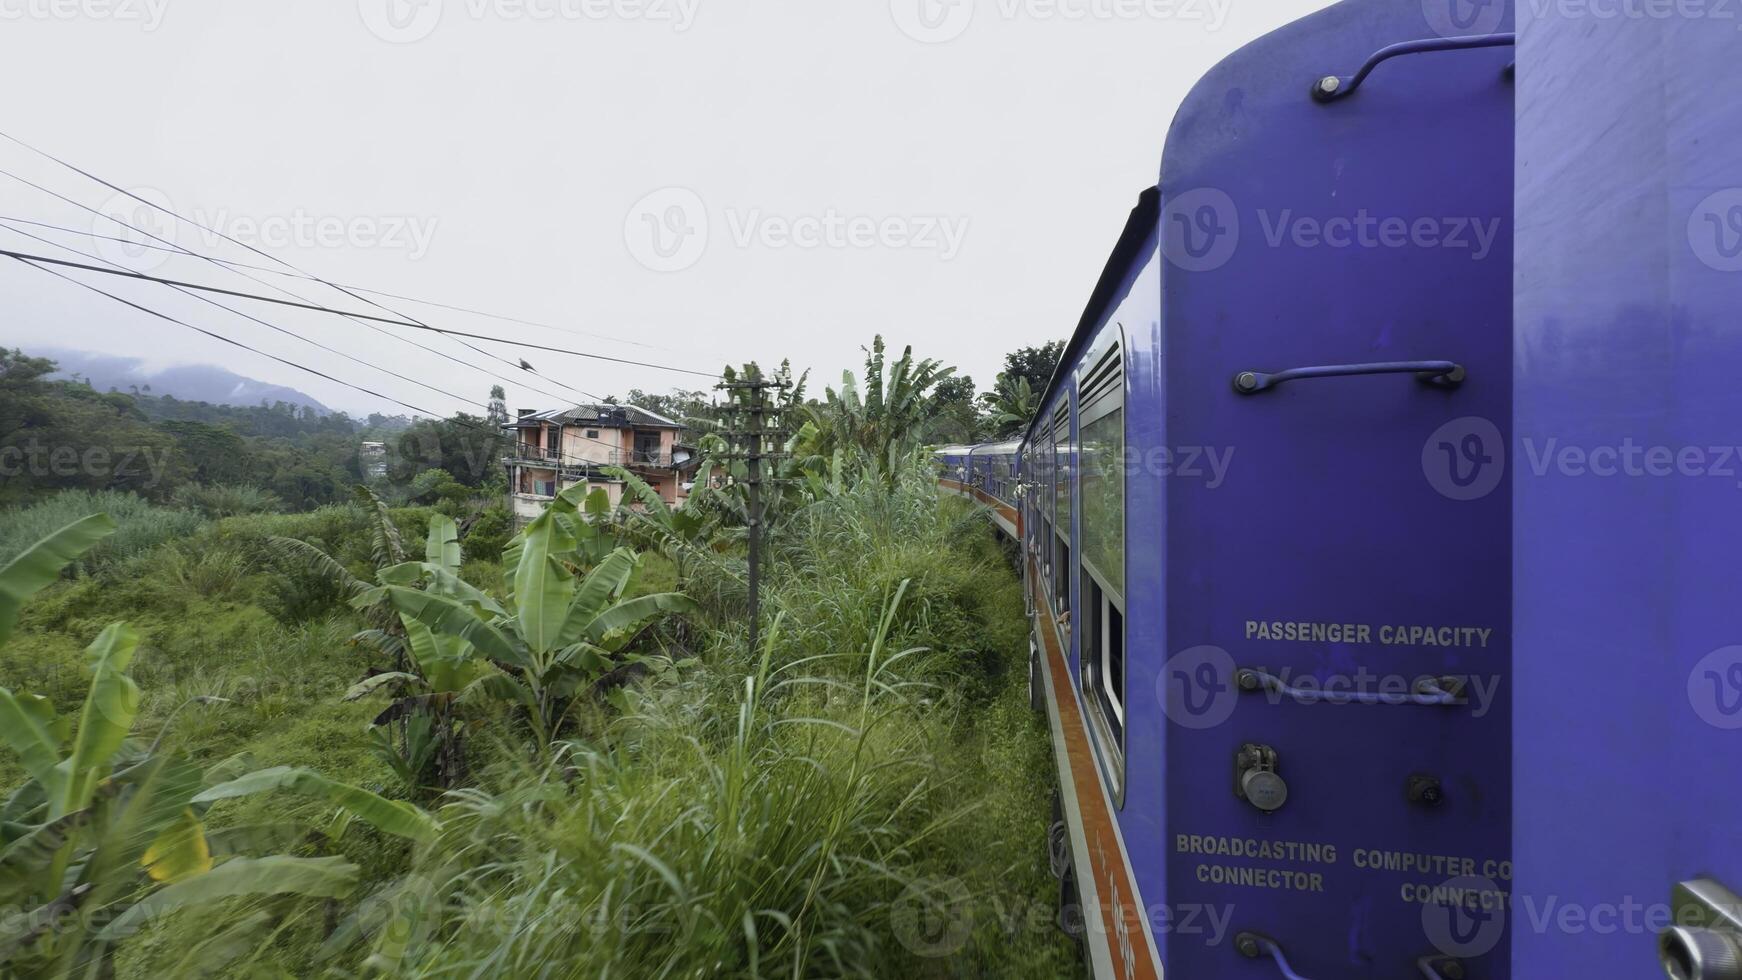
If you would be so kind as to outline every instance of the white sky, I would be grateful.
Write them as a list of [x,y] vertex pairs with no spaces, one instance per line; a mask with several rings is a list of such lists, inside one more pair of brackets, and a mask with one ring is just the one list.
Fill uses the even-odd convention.
[[[336,0],[272,3],[205,0],[0,0],[0,73],[10,94],[0,129],[327,279],[563,325],[582,336],[381,300],[434,325],[712,371],[748,359],[814,368],[815,391],[854,368],[873,333],[959,367],[988,388],[1007,350],[1068,335],[1138,192],[1155,181],[1163,138],[1179,101],[1207,68],[1251,39],[1327,4],[1317,0]],[[10,260],[0,260],[0,344],[83,348],[171,363],[210,363],[295,388],[352,413],[403,410],[124,307]],[[73,272],[116,293],[369,389],[445,414],[482,400],[494,379],[342,319],[248,303],[250,312],[360,358],[360,365],[160,288]],[[709,385],[705,379],[529,351],[545,377],[599,395]],[[89,180],[0,140],[0,167],[106,213],[143,214]],[[0,214],[114,234],[119,227],[0,175]],[[100,243],[102,254],[156,274],[259,292],[260,287],[202,261]],[[267,260],[158,217],[144,227],[198,252],[268,265]],[[416,340],[512,377],[516,372],[432,334]],[[331,306],[367,308],[317,284],[280,281]],[[77,258],[0,228],[0,247]],[[551,407],[559,399],[514,386],[510,407]],[[442,395],[379,373],[380,365],[442,389]],[[91,238],[36,231],[91,252]]]

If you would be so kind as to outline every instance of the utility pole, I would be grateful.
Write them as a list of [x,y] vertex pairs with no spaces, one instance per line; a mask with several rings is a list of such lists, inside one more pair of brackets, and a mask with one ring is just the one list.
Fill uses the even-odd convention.
[[728,454],[729,459],[745,459],[747,468],[749,557],[748,578],[749,608],[749,649],[753,656],[758,648],[760,628],[760,572],[762,539],[765,523],[761,498],[762,462],[785,457],[784,453],[767,451],[765,440],[769,435],[779,435],[780,428],[770,429],[766,423],[770,410],[765,394],[771,390],[786,390],[792,387],[790,382],[765,380],[758,372],[743,380],[723,383],[716,387],[732,392],[748,392],[748,403],[734,408],[748,415],[748,428],[727,434],[743,441],[744,452]]

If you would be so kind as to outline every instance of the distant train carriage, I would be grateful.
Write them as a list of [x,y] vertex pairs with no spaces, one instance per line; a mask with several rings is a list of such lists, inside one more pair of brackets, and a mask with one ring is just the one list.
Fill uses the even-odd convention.
[[1011,540],[1019,540],[1021,519],[1016,500],[1019,441],[971,446],[948,446],[933,451],[933,458],[938,471],[940,489],[975,500],[987,506],[996,525]]
[[[1742,107],[1726,94],[1742,82],[1742,42],[1727,27],[1694,18],[1592,19],[1566,7],[1518,5],[1524,47],[1515,47],[1511,5],[1348,0],[1252,43],[1209,72],[1183,103],[1169,134],[1159,186],[1142,193],[1020,443],[939,449],[940,487],[985,503],[1020,547],[1031,622],[1031,695],[1051,726],[1060,791],[1047,854],[1060,880],[1061,924],[1080,938],[1094,976],[1350,980],[1638,977],[1659,969],[1674,980],[1742,977],[1742,788],[1733,778],[1742,719],[1742,614],[1733,548],[1742,519],[1731,480],[1668,478],[1732,442],[1742,355]],[[1659,464],[1618,478],[1627,445]],[[1534,246],[1514,254],[1515,224]]]

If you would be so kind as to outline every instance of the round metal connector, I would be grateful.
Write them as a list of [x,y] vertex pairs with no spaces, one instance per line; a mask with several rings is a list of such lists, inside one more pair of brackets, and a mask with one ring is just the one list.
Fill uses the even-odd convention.
[[1703,928],[1677,926],[1660,932],[1658,944],[1660,961],[1669,980],[1742,980],[1742,947],[1735,936],[1725,932]]
[[1253,372],[1240,372],[1234,379],[1235,390],[1243,394],[1249,394],[1260,390],[1260,381],[1258,375]]
[[1253,769],[1246,772],[1241,778],[1241,789],[1246,799],[1256,808],[1267,813],[1276,811],[1284,805],[1288,797],[1288,787],[1282,777],[1274,771],[1261,769]]
[[1312,88],[1312,95],[1315,100],[1322,102],[1332,101],[1342,89],[1343,83],[1342,79],[1337,76],[1331,75],[1322,77],[1315,82]]

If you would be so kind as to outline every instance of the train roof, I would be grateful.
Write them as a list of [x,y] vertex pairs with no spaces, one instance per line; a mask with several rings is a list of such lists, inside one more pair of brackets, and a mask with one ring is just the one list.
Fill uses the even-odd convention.
[[1160,187],[1149,187],[1141,193],[1101,274],[1075,329],[1037,402],[1040,414],[1030,420],[1022,442],[1026,443],[1059,388],[1068,368],[1129,283],[1135,271],[1133,259],[1144,253],[1157,233],[1160,219]]
[[1022,444],[1020,441],[1007,441],[998,443],[988,443],[968,445],[955,445],[939,447],[932,451],[933,455],[966,455],[979,454],[1012,455],[1018,452]]

